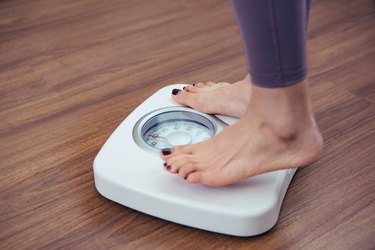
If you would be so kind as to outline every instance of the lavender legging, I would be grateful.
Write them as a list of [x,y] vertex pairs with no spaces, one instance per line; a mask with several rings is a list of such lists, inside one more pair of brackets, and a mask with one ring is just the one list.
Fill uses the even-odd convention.
[[241,34],[247,58],[249,71],[252,81],[257,86],[269,88],[285,87],[302,81],[307,76],[306,50],[307,24],[310,10],[311,0],[232,0],[232,2]]

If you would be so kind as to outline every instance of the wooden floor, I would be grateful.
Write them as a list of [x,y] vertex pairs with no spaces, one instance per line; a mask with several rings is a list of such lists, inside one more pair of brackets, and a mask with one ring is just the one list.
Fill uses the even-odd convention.
[[237,81],[246,75],[246,64],[238,31],[229,1],[215,0],[196,1],[96,0],[33,0],[2,0],[0,6],[0,249],[66,248],[71,249],[360,249],[375,249],[375,8],[372,0],[315,0],[310,21],[309,38],[310,92],[318,123],[325,139],[325,150],[319,161],[308,167],[298,171],[285,198],[278,224],[270,231],[260,236],[247,238],[231,237],[178,225],[137,212],[110,201],[98,194],[94,186],[92,164],[94,158],[109,135],[129,113],[150,95],[163,86],[176,82],[215,81]]

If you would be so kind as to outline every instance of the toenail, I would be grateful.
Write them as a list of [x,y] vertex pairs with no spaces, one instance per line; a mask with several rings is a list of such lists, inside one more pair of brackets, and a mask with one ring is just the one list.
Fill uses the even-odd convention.
[[188,176],[185,176],[184,179],[187,180]]
[[167,167],[167,163],[165,161],[163,165],[165,166],[163,167]]
[[172,92],[173,95],[176,95],[182,90],[178,89],[173,89]]
[[172,153],[170,148],[164,148],[163,150],[162,148],[162,153],[164,156],[169,155]]
[[171,166],[169,164],[167,167],[167,170],[171,170]]
[[197,84],[195,83],[192,85],[195,86]]
[[186,87],[187,86],[183,87],[183,90],[187,89],[186,88]]

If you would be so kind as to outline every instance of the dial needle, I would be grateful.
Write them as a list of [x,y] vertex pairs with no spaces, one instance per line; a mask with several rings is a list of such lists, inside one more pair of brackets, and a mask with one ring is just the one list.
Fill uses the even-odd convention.
[[153,134],[151,134],[147,135],[153,138],[156,138],[165,139],[165,137],[163,137]]

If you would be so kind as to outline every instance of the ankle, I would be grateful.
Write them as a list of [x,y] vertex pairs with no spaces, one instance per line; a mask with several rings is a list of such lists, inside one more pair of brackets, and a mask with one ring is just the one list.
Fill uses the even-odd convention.
[[250,113],[254,116],[254,115],[269,129],[274,132],[276,136],[285,141],[292,141],[302,132],[311,129],[316,128],[313,113],[311,109],[307,93],[307,82],[302,82],[292,86],[281,88],[264,88],[253,86],[253,95],[248,108]]

